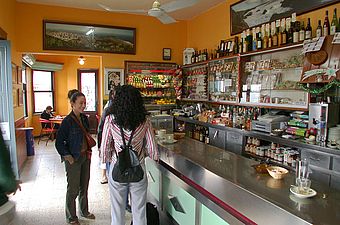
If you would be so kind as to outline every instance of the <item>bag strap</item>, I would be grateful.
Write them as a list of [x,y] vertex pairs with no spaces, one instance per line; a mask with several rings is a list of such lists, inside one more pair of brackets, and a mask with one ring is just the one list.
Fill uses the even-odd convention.
[[126,148],[126,147],[131,145],[132,138],[134,134],[134,131],[136,130],[132,130],[128,143],[128,145],[126,145],[125,139],[124,132],[122,127],[120,127],[121,137],[122,135],[122,140],[124,148]]
[[74,115],[70,115],[71,117],[79,126],[81,128],[84,135],[87,135],[87,132],[84,127],[80,122]]

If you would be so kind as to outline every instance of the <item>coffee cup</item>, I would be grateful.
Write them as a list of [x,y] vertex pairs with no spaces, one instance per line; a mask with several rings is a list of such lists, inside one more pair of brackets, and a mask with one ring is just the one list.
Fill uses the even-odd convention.
[[174,134],[166,134],[165,138],[166,142],[174,142]]
[[159,131],[157,132],[159,137],[163,137],[162,138],[166,135],[166,130],[164,129],[159,129],[161,130],[157,130]]

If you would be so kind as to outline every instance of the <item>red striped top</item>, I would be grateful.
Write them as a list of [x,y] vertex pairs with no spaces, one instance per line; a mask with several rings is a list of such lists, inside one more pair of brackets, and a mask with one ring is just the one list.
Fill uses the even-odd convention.
[[[116,163],[116,155],[114,151],[120,152],[121,150],[120,146],[123,144],[120,129],[118,125],[114,123],[114,117],[111,113],[111,115],[106,116],[104,124],[102,136],[101,150],[101,160],[103,163],[108,162]],[[132,139],[131,144],[136,152],[137,151],[139,159],[141,160],[148,156],[154,160],[158,160],[158,152],[157,145],[155,140],[151,122],[148,118],[146,121],[137,127],[135,131]],[[123,129],[126,143],[127,144],[130,137],[131,131]],[[145,146],[143,149],[143,141]]]

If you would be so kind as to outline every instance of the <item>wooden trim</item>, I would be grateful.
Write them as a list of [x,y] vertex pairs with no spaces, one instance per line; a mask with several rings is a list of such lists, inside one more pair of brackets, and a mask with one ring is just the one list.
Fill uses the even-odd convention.
[[7,34],[0,26],[0,40],[7,40]]

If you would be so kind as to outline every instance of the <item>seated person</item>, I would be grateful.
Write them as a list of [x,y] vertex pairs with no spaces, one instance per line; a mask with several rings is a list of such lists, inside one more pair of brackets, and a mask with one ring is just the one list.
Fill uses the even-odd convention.
[[[51,106],[47,106],[45,110],[42,113],[40,117],[41,119],[50,120],[52,118],[54,118],[54,116],[52,112],[52,108],[53,109]],[[51,128],[51,124],[41,123],[42,127],[45,128]],[[57,123],[54,127],[56,130],[59,126]]]

